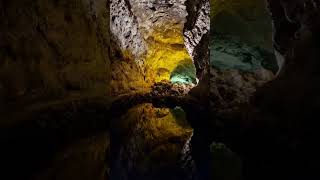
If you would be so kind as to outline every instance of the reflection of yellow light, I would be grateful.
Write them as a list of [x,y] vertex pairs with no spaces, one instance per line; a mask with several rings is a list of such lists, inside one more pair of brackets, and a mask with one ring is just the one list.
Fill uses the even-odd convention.
[[151,37],[149,37],[148,42],[149,46],[148,53],[146,59],[147,78],[151,79],[151,81],[158,82],[162,80],[170,80],[170,75],[175,68],[179,65],[179,62],[183,62],[188,61],[193,64],[192,60],[185,47],[184,44],[182,29],[170,28],[171,29],[164,28],[160,28],[153,33]]
[[122,118],[122,122],[124,127],[128,128],[132,127],[132,123],[136,124],[135,125],[136,129],[140,129],[144,131],[139,132],[143,138],[143,140],[147,142],[146,144],[154,142],[160,140],[164,140],[171,136],[185,138],[192,134],[192,130],[189,125],[185,118],[185,113],[182,111],[180,116],[175,115],[178,113],[173,114],[173,110],[166,108],[156,108],[151,104],[141,104],[129,110]]

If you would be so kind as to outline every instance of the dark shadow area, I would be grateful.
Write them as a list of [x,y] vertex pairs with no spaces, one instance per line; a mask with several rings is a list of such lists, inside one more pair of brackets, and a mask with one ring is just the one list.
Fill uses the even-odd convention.
[[105,104],[94,103],[90,104],[84,103],[80,105],[71,104],[64,104],[53,107],[30,114],[28,118],[18,125],[5,129],[1,129],[1,137],[0,141],[1,145],[0,156],[2,169],[1,178],[20,179],[32,179],[35,175],[47,170],[49,162],[53,160],[54,155],[68,145],[82,138],[88,137],[99,133],[108,131],[109,127],[109,113],[106,108]]

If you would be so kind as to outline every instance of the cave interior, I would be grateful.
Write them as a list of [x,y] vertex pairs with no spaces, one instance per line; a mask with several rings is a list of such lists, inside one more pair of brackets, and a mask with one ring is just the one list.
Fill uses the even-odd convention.
[[60,180],[106,180],[213,180],[316,179],[320,177],[317,119],[320,108],[319,83],[320,33],[320,0],[114,0],[0,0],[0,147],[1,179]]

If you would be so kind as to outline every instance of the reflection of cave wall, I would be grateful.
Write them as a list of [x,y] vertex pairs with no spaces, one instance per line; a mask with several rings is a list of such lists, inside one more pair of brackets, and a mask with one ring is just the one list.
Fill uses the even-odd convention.
[[150,179],[159,180],[171,178],[180,179],[180,173],[179,160],[182,147],[191,134],[192,130],[186,121],[184,111],[178,108],[171,109],[165,108],[156,108],[151,104],[141,104],[132,108],[114,123],[111,125],[114,129],[111,135],[113,141],[111,149],[120,146],[112,156],[118,155],[117,157],[113,157],[111,179],[117,179],[128,180],[135,179],[148,180]]

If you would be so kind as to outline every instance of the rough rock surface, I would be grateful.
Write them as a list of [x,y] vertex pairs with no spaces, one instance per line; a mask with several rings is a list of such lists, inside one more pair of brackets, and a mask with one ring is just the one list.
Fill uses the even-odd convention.
[[272,43],[272,36],[271,21],[269,17],[265,6],[263,2],[253,0],[245,1],[227,0],[223,1],[219,0],[211,0],[211,17],[210,62],[211,69],[210,72],[210,95],[214,110],[218,114],[223,114],[222,117],[231,115],[235,112],[241,111],[240,104],[248,104],[250,99],[256,91],[256,89],[274,78],[274,73],[278,72],[278,67],[276,59],[273,54]]
[[201,0],[195,1],[191,0],[187,0],[186,3],[188,15],[187,20],[184,27],[184,34],[185,44],[188,51],[192,58],[196,68],[197,74],[198,79],[200,80],[204,78],[204,76],[208,75],[209,68],[209,64],[208,60],[209,56],[208,45],[209,47],[209,42],[210,16],[209,18],[210,10],[210,5],[209,0]]
[[[317,120],[319,109],[319,85],[315,82],[319,82],[319,34],[320,26],[319,22],[320,16],[319,1],[305,0],[287,1],[267,0],[268,6],[270,11],[274,27],[274,45],[281,68],[280,71],[275,79],[258,88],[249,102],[249,106],[239,106],[243,110],[236,116],[231,117],[224,116],[225,120],[223,131],[224,136],[223,141],[242,158],[244,167],[244,177],[247,179],[268,179],[283,178],[287,179],[298,178],[302,179],[319,177],[318,171],[319,149],[316,144],[319,133],[317,129]],[[261,178],[261,174],[267,175]]]
[[[143,91],[149,88],[154,83],[163,80],[169,80],[173,77],[171,73],[179,73],[179,71],[175,71],[179,64],[187,62],[193,66],[192,59],[199,75],[205,69],[208,71],[207,61],[208,53],[199,53],[207,47],[205,35],[208,35],[209,25],[209,1],[199,1],[191,2],[183,0],[157,1],[153,0],[137,1],[119,1],[115,0],[111,2],[111,18],[112,40],[113,44],[111,48],[113,53],[112,62],[112,92],[120,94],[132,91]],[[184,76],[190,76],[182,73],[178,79],[185,79]],[[198,4],[196,9],[188,8],[194,5],[193,3]],[[184,38],[187,33],[190,38]],[[187,80],[193,83],[197,80]],[[128,74],[135,74],[130,77]],[[200,79],[200,76],[196,76]]]
[[[284,119],[297,118],[299,116],[292,115],[296,113],[305,116],[306,114],[300,111],[294,111],[304,103],[308,104],[310,113],[316,110],[318,85],[314,83],[318,81],[318,62],[317,60],[319,56],[318,35],[318,31],[320,27],[319,21],[320,13],[318,1],[312,1],[305,0],[301,1],[296,1],[288,2],[284,1],[280,3],[273,1],[268,1],[270,12],[271,12],[274,24],[280,23],[280,24],[274,26],[275,30],[274,42],[275,48],[281,55],[284,62],[278,78],[262,87],[259,89],[257,97],[259,104],[263,109],[269,107],[274,110],[278,109],[282,109],[281,114],[285,115]],[[281,32],[286,31],[287,28],[293,32],[288,34],[286,36],[279,36]],[[291,109],[292,113],[291,116],[285,109]],[[283,23],[282,25],[279,20]]]
[[[263,69],[271,71],[275,74],[278,70],[278,66],[274,54],[258,46],[253,46],[252,44],[248,44],[241,41],[241,37],[230,35],[213,34],[211,37],[210,50],[210,65],[216,67],[214,68],[223,70],[230,69],[236,69],[240,71],[248,72],[252,72],[256,70]],[[269,38],[271,39],[271,35]]]
[[135,58],[139,59],[145,52],[147,48],[145,42],[141,33],[138,28],[139,26],[137,18],[132,9],[131,1],[126,0],[112,0],[110,4],[110,14],[111,12],[110,24],[112,39],[112,41],[116,47],[111,46],[111,49],[118,47],[120,51],[127,52]]
[[210,85],[211,83],[210,92],[210,100],[212,104],[217,117],[227,117],[231,116],[235,118],[242,110],[242,106],[250,102],[250,100],[256,91],[256,89],[262,86],[269,81],[274,77],[273,73],[267,70],[263,69],[256,70],[252,72],[242,72],[235,69],[222,70],[211,68],[210,74],[211,72]]
[[[108,146],[107,120],[108,116],[105,107],[110,99],[108,95],[110,91],[109,28],[109,2],[104,0],[0,0],[0,114],[1,147],[0,154],[3,167],[0,179],[106,179],[108,175],[108,164],[105,163]],[[104,103],[97,103],[103,98]],[[80,100],[82,105],[77,104]]]
[[[79,96],[91,95],[95,96],[107,94],[109,90],[110,70],[110,64],[108,48],[109,42],[109,25],[108,23],[109,13],[107,1],[103,0],[79,0],[55,1],[5,0],[0,2],[1,15],[0,16],[0,57],[1,61],[0,66],[0,111],[6,111],[6,108],[16,108],[19,103],[21,107],[36,102],[50,99],[53,100],[70,97],[73,94],[82,94]],[[12,101],[13,107],[9,106]]]
[[273,52],[272,41],[272,32],[271,19],[266,8],[266,2],[262,0],[256,1],[258,0],[211,0],[211,17],[212,24],[211,33],[220,33],[227,34],[239,37],[242,42],[249,44],[252,46],[257,46],[266,50]]

